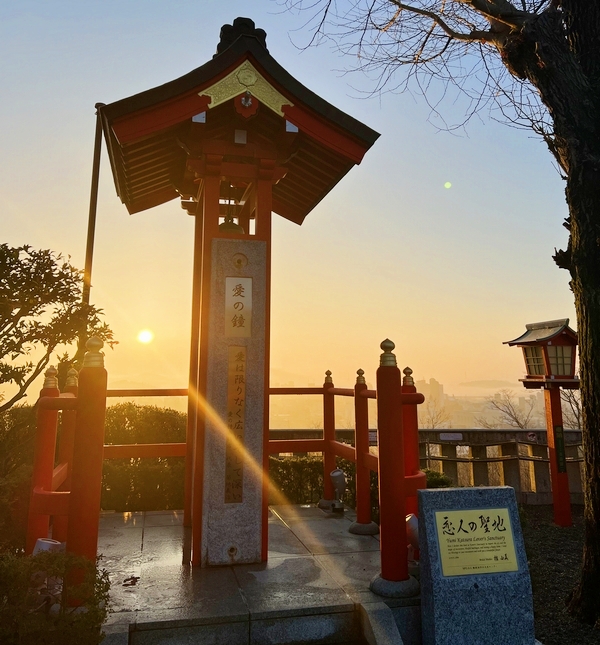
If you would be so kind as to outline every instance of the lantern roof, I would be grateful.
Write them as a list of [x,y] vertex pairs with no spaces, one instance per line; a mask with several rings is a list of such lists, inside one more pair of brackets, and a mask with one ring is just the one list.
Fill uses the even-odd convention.
[[520,345],[532,345],[545,343],[560,335],[565,335],[573,341],[573,345],[577,343],[577,333],[569,327],[569,318],[535,323],[526,324],[526,332],[514,340],[503,342],[509,346]]
[[308,214],[364,155],[379,136],[377,132],[335,107],[304,86],[277,63],[266,48],[266,34],[246,18],[237,18],[232,25],[223,26],[217,52],[211,60],[183,76],[159,86],[106,105],[98,105],[117,193],[131,214],[148,209],[178,197],[190,197],[193,178],[186,176],[186,161],[195,150],[208,150],[207,142],[222,139],[225,146],[228,128],[247,128],[255,149],[276,148],[278,165],[285,166],[286,173],[273,188],[273,211],[299,225]]

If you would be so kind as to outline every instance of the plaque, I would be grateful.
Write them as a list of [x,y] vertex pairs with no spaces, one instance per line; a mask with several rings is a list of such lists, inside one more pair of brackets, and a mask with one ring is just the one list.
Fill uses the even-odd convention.
[[554,441],[556,454],[557,468],[558,473],[566,473],[567,471],[565,447],[564,435],[563,426],[554,426]]
[[443,441],[462,441],[463,439],[463,434],[461,433],[454,433],[448,432],[450,433],[440,433],[440,440]]
[[228,351],[227,409],[227,423],[228,431],[226,443],[225,466],[225,490],[224,499],[225,503],[241,503],[243,499],[244,449],[246,379],[246,346],[229,346]]
[[488,509],[436,511],[435,517],[442,573],[445,577],[508,572],[519,570],[508,508],[493,508]]
[[225,337],[251,337],[252,309],[252,278],[246,277],[225,277]]

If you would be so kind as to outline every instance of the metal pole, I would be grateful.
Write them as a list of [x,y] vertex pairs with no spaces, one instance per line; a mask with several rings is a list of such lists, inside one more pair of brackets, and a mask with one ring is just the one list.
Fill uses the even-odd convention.
[[91,284],[91,278],[93,254],[98,193],[100,163],[102,139],[102,126],[100,110],[106,104],[100,103],[95,104],[97,114],[94,148],[89,211],[86,249],[83,286],[82,301],[83,305],[89,305]]
[[[102,136],[102,127],[100,110],[105,104],[99,103],[95,104],[97,120],[96,124],[90,197],[85,261],[82,294],[82,307],[88,306],[90,301],[91,277],[95,232],[98,192]],[[87,324],[84,322],[80,331],[77,351],[71,364],[79,366],[82,364],[86,349],[85,345],[87,340]],[[64,368],[59,365],[59,371],[64,370],[59,375],[59,382],[63,382],[65,371],[69,366],[65,364]]]

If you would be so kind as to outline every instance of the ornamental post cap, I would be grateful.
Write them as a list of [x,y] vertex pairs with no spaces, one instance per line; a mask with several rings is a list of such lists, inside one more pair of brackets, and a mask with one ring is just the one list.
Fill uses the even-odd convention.
[[67,378],[65,384],[66,387],[78,387],[78,371],[73,367],[67,371]]
[[392,350],[395,348],[395,345],[390,339],[386,339],[380,344],[380,348],[384,351],[380,356],[380,366],[392,366],[396,367],[397,365],[396,356],[394,355]]
[[357,376],[356,383],[359,384],[365,384],[366,382],[364,376],[364,370],[360,369],[358,369],[357,372]]
[[325,383],[333,383],[332,374],[333,373],[329,370],[328,369],[325,373],[326,375],[325,379]]
[[90,367],[104,367],[104,354],[100,351],[104,344],[102,340],[96,336],[92,336],[86,343],[86,347],[87,351],[84,357],[83,363],[83,367],[87,368]]
[[413,370],[409,367],[408,366],[404,368],[403,372],[404,376],[403,381],[403,385],[410,385],[410,386],[414,385],[414,380],[412,377]]
[[54,366],[50,365],[44,374],[45,378],[43,385],[43,389],[58,389],[58,378],[57,380],[58,370]]
[[216,56],[223,52],[237,40],[241,36],[251,36],[257,39],[260,44],[268,51],[266,45],[266,32],[262,29],[255,27],[254,21],[248,18],[238,17],[234,20],[232,25],[226,24],[221,27],[220,36],[220,40],[217,46]]

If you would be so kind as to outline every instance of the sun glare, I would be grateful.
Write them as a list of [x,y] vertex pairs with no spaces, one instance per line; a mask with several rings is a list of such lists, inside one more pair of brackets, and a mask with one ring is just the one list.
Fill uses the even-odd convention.
[[150,343],[154,339],[154,335],[153,332],[147,329],[146,329],[139,331],[137,338],[139,342],[146,344]]

